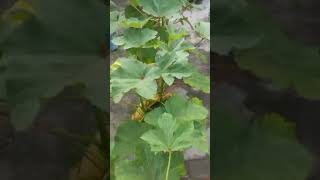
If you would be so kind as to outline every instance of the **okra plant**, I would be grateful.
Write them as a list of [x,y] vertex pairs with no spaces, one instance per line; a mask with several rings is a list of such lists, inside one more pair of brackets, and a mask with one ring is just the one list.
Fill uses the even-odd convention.
[[[110,85],[111,98],[117,104],[129,92],[134,92],[140,101],[130,119],[124,123],[117,129],[117,133],[111,147],[111,160],[112,166],[111,179],[132,180],[148,180],[152,179],[171,180],[179,179],[186,174],[184,166],[183,152],[189,148],[193,147],[205,153],[209,154],[206,132],[208,113],[201,100],[195,97],[182,96],[169,91],[168,87],[172,86],[179,80],[197,90],[209,93],[209,77],[201,73],[189,59],[190,52],[200,55],[197,47],[188,40],[190,32],[193,31],[200,36],[201,40],[210,40],[209,22],[199,22],[195,24],[191,23],[185,15],[186,11],[191,10],[196,7],[187,0],[132,0],[123,10],[116,8],[111,9],[110,20],[111,24],[110,31],[116,35],[111,42],[123,49],[126,53],[125,57],[118,58],[110,67],[111,74]],[[117,6],[111,1],[111,5]]]

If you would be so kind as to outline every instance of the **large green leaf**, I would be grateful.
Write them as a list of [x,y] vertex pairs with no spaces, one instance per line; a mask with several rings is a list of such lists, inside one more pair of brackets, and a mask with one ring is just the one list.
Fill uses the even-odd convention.
[[139,4],[143,7],[143,11],[151,15],[158,17],[169,17],[178,13],[181,9],[183,5],[182,1],[180,0],[139,0]]
[[[123,160],[115,162],[115,170],[116,180],[161,180],[165,179],[166,169],[167,164],[168,160],[168,154],[162,153],[154,154],[147,145],[141,145],[136,149],[135,158],[134,160]],[[178,153],[173,153],[171,161],[171,166],[169,174],[169,180],[180,180],[182,176],[186,174],[184,163],[183,154],[176,152]]]
[[208,110],[204,107],[195,103],[190,100],[186,99],[186,97],[179,95],[175,95],[167,101],[166,102],[164,106],[167,112],[171,114],[179,121],[202,121],[206,119],[208,115]]
[[275,126],[270,126],[271,121],[267,127],[265,123],[248,124],[244,121],[239,119],[226,111],[222,111],[216,108],[213,115],[215,118],[213,129],[213,140],[215,144],[213,151],[214,160],[213,163],[213,178],[223,180],[232,180],[236,179],[241,180],[267,180],[271,179],[276,180],[306,180],[311,169],[312,161],[312,156],[295,138],[294,140],[290,134],[282,133],[287,131],[293,127],[288,125],[283,121],[277,122]]
[[173,84],[175,78],[180,79],[185,78],[183,77],[188,77],[192,74],[191,69],[188,62],[188,58],[187,58],[189,54],[183,51],[180,51],[176,52],[167,53],[164,55],[157,55],[155,60],[160,70],[161,76],[163,79],[169,86]]
[[179,122],[190,121],[197,121],[203,123],[207,117],[208,115],[208,111],[206,108],[199,104],[190,100],[183,96],[179,95],[175,95],[169,99],[164,103],[164,107],[159,107],[146,114],[144,121],[152,125],[157,125],[157,119],[161,114],[166,113],[172,114],[175,119]]
[[192,100],[187,100],[185,97],[178,95],[171,97],[168,101],[166,101],[163,107],[159,107],[151,111],[146,114],[144,120],[145,122],[154,126],[158,126],[158,119],[165,113],[171,113],[177,121],[177,123],[182,122],[193,122],[194,128],[192,135],[191,142],[193,147],[205,153],[209,153],[208,150],[209,149],[208,144],[208,140],[206,131],[207,123],[206,119],[208,112],[203,106],[201,100],[193,98]]
[[192,137],[194,130],[193,122],[185,122],[179,123],[172,115],[167,113],[163,113],[160,117],[157,118],[157,125],[155,129],[147,131],[140,137],[147,142],[151,147],[151,151],[156,152],[163,152],[182,151],[192,146]]
[[242,50],[243,49],[247,49],[257,44],[263,35],[259,33],[260,27],[253,24],[248,21],[248,19],[256,18],[250,14],[251,8],[250,10],[246,0],[232,0],[234,1],[226,0],[215,0],[213,3],[213,13],[214,11],[213,19],[214,27],[212,31],[213,40],[211,47],[214,52],[221,54],[228,54],[231,50],[236,49]]
[[155,38],[158,32],[147,28],[141,29],[134,28],[130,28],[125,30],[123,36],[120,36],[113,39],[112,42],[117,45],[123,45],[124,50],[125,49],[134,48],[140,47],[144,45],[149,41]]
[[[105,60],[101,55],[101,44],[105,42],[105,26],[106,18],[105,7],[103,2],[86,0],[79,2],[76,0],[65,1],[61,0],[54,1],[46,0],[30,0],[29,3],[33,10],[29,17],[20,22],[6,37],[1,43],[3,55],[1,60],[7,69],[3,74],[7,90],[7,98],[12,110],[12,120],[17,129],[22,129],[28,127],[34,118],[39,106],[40,98],[54,96],[66,86],[72,85],[80,83],[86,87],[85,94],[92,102],[103,110],[107,110],[107,102],[105,81],[107,82],[107,64]],[[59,11],[59,16],[55,15]],[[77,14],[76,19],[74,14]]]
[[118,68],[111,72],[111,96],[115,102],[119,102],[124,94],[131,90],[135,90],[139,95],[145,98],[150,99],[156,95],[157,91],[157,84],[155,80],[159,77],[158,69],[134,59],[128,59],[125,58],[117,60]]
[[151,127],[147,125],[149,124],[144,123],[140,123],[135,121],[131,121],[129,120],[122,124],[117,128],[117,133],[116,133],[114,146],[112,150],[112,156],[118,158],[122,159],[127,158],[131,155],[135,154],[138,147],[140,145],[144,143],[144,141],[140,139],[141,135],[147,131]]
[[298,93],[307,98],[320,98],[320,75],[319,71],[320,65],[320,55],[318,52],[318,48],[308,47],[291,40],[275,20],[263,10],[263,7],[254,0],[248,0],[226,1],[216,0],[213,5],[215,14],[214,18],[215,24],[213,31],[213,37],[217,39],[213,41],[213,50],[224,55],[232,50],[230,49],[235,49],[236,59],[241,68],[246,69],[251,71],[260,77],[267,79],[271,79],[275,85],[284,88],[291,86],[295,87]]
[[195,123],[194,121],[194,127],[195,129],[192,136],[193,138],[192,143],[192,147],[193,147],[202,152],[205,153],[209,154],[210,152],[209,146],[210,142],[208,141],[207,130],[207,124],[202,122],[201,123],[196,121]]
[[[140,123],[135,121],[126,121],[125,123],[121,124],[117,130],[117,132],[111,154],[111,157],[113,157],[113,167],[115,172],[116,179],[123,180],[149,180],[151,179],[160,180],[164,179],[165,175],[166,168],[168,160],[168,155],[164,153],[158,153],[156,154],[150,150],[150,147],[140,138],[142,134],[151,128],[148,124],[144,123]],[[184,161],[182,153],[173,153],[172,158],[170,171],[169,175],[170,179],[178,180],[181,176],[185,174]]]

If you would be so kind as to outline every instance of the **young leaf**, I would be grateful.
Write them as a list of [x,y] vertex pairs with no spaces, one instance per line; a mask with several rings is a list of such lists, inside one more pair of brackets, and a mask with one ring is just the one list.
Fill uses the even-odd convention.
[[126,49],[140,47],[145,44],[149,41],[155,38],[158,32],[147,28],[141,29],[134,28],[130,28],[125,30],[123,36],[120,36],[113,39],[112,42],[117,45],[121,45],[125,46],[122,48]]
[[177,122],[176,118],[175,120],[172,115],[167,113],[163,113],[159,118],[158,116],[157,124],[156,128],[148,131],[141,136],[141,139],[145,140],[151,147],[151,151],[156,152],[182,151],[183,150],[190,147],[192,143],[191,139],[193,134],[194,129],[193,124],[192,122],[177,123]]
[[189,35],[189,33],[186,29],[182,27],[178,29],[177,30],[176,25],[172,24],[170,24],[166,27],[168,35],[168,39],[169,45],[170,43],[183,38],[188,35]]
[[158,69],[154,67],[149,66],[137,60],[133,59],[127,59],[123,59],[117,60],[118,65],[119,64],[117,69],[111,72],[111,96],[116,103],[120,101],[123,95],[131,90],[134,90],[141,96],[148,99],[152,99],[156,95],[157,89],[157,84],[155,80],[159,77]]

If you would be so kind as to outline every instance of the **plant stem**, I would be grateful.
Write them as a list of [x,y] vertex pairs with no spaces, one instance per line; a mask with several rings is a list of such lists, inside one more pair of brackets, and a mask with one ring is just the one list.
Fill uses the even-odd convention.
[[146,109],[144,105],[143,99],[139,94],[140,104],[141,102],[141,107],[144,113],[145,111],[146,113]]
[[184,22],[185,20],[193,31],[194,29],[194,28],[190,21],[189,21],[188,17],[185,17],[184,15],[183,20]]
[[162,27],[165,26],[165,17],[160,18],[162,19],[162,24],[161,25]]
[[131,7],[133,7],[142,15],[145,17],[147,16],[137,7],[133,6]]
[[197,42],[195,46],[198,47],[200,44],[204,39],[205,38],[201,38],[201,40]]
[[160,79],[160,89],[159,94],[160,100],[158,101],[162,102],[163,95],[164,91],[164,85],[165,83],[163,79],[161,77]]
[[166,179],[164,180],[168,180],[170,167],[171,161],[171,157],[172,153],[173,152],[169,151],[169,156],[167,168],[166,175]]

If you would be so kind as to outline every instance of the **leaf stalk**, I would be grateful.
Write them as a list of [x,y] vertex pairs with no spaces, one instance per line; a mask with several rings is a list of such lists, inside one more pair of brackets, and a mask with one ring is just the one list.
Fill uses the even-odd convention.
[[166,179],[164,180],[168,180],[170,167],[171,163],[171,159],[172,153],[173,152],[169,151],[169,156],[167,168],[166,173]]

